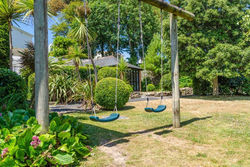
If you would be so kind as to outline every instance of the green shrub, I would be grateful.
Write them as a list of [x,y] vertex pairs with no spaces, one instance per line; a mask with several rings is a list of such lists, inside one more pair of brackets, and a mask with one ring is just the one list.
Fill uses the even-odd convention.
[[[73,77],[77,76],[76,75],[75,67],[73,66],[62,66],[61,68],[63,69],[55,69],[52,71],[50,71],[50,75],[56,75],[54,74],[61,75],[67,75]],[[89,78],[89,68],[87,67],[79,67],[79,69],[80,75],[82,80],[88,80]],[[92,67],[91,68],[91,74],[94,74],[94,71]]]
[[181,76],[179,81],[180,85],[180,88],[188,87],[192,87],[193,86],[192,83],[192,79],[190,77],[186,76]]
[[116,68],[114,67],[105,67],[101,68],[98,72],[98,80],[101,80],[108,77],[111,77],[115,78],[116,76]]
[[152,84],[148,84],[147,89],[149,91],[154,91],[156,89],[154,85]]
[[9,38],[8,25],[7,23],[5,24],[1,24],[0,27],[0,68],[9,68]]
[[[106,109],[113,109],[115,105],[115,95],[116,79],[114,78],[108,77],[110,78],[105,78],[99,81],[96,86],[95,93],[95,97],[96,103],[100,105]],[[117,98],[118,96],[117,105],[118,109],[122,108],[128,101],[132,89],[130,85],[127,84],[123,81],[119,79],[118,80],[117,85],[118,83],[117,95],[118,93]]]
[[6,105],[8,110],[13,110],[17,108],[23,108],[27,98],[27,87],[25,82],[22,78],[22,77],[17,74],[16,73],[11,71],[8,69],[1,69],[0,67],[0,106],[5,105]]
[[[142,89],[142,91],[146,91],[146,79],[144,78],[141,83]],[[150,78],[148,76],[147,78],[147,84],[151,84],[152,82]]]
[[32,97],[32,95],[35,90],[34,91],[35,85],[35,73],[31,74],[28,78],[28,99],[31,99]]
[[55,113],[50,123],[50,127],[48,133],[44,134],[40,134],[41,127],[36,120],[35,117],[31,117],[26,123],[18,126],[16,126],[10,129],[4,128],[0,130],[0,140],[6,142],[0,142],[0,149],[2,152],[2,157],[0,162],[0,166],[56,166],[63,166],[65,165],[78,166],[79,161],[84,157],[88,156],[90,152],[90,148],[86,147],[87,140],[87,136],[82,134],[83,126],[74,118],[67,116],[58,117]]
[[74,100],[73,96],[74,96],[77,94],[83,95],[83,92],[79,92],[79,87],[83,85],[83,83],[81,82],[76,78],[64,75],[53,75],[49,77],[49,96],[51,101],[55,101],[58,103],[64,103],[73,102]]
[[[162,80],[163,86],[163,90],[166,90],[171,91],[172,89],[171,77],[171,73],[170,73],[163,75],[163,76],[160,82],[161,82]],[[160,84],[162,83],[158,83]]]
[[250,95],[250,80],[249,80],[245,77],[242,74],[241,76],[232,78],[220,77],[219,78],[219,91],[221,95]]
[[200,78],[194,78],[193,81],[193,87],[194,95],[211,95],[212,93],[212,88],[210,82],[207,81]]

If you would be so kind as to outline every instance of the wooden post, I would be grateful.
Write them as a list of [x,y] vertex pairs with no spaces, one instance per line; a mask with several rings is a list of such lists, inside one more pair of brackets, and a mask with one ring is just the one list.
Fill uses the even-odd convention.
[[171,49],[171,63],[172,81],[172,101],[173,119],[173,127],[175,128],[179,128],[180,126],[180,100],[179,81],[179,69],[178,50],[178,43],[177,24],[177,16],[173,14],[170,14],[170,31]]
[[49,106],[48,85],[48,34],[47,13],[47,0],[35,0],[34,3],[34,18],[35,40],[35,93],[35,105],[36,117],[39,123],[42,127],[42,133],[44,133],[48,131],[49,123]]

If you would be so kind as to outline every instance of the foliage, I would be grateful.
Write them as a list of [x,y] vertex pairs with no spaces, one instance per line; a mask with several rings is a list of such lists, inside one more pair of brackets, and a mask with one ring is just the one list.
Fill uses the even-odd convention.
[[[117,3],[112,0],[102,1],[97,1],[91,0],[88,4],[88,18],[90,34],[96,40],[92,40],[92,45],[93,53],[100,52],[103,56],[108,55],[114,54],[116,50],[116,38],[117,26],[113,26],[117,24]],[[121,4],[121,35],[123,38],[121,41],[121,50],[127,50],[131,56],[130,63],[136,64],[137,63],[140,44],[139,45],[140,37],[138,7],[138,2],[133,0],[129,0]],[[81,10],[83,3],[80,1],[71,1],[70,4],[65,7],[61,14],[60,21],[59,25],[54,25],[52,29],[55,35],[61,35],[66,36],[69,31],[71,31],[70,35],[76,34],[77,30],[81,30],[81,38],[78,34],[77,38],[82,39],[86,39],[82,37],[85,36],[85,31],[83,18],[78,10],[80,8]],[[142,8],[143,26],[144,24],[145,47],[147,47],[151,40],[153,36],[154,32],[157,32],[157,20],[152,6],[143,3]]]
[[1,69],[0,67],[0,106],[5,105],[7,105],[8,109],[15,109],[24,105],[26,101],[27,95],[27,89],[25,81],[22,78],[22,77],[15,73],[7,69]]
[[68,55],[69,51],[69,49],[70,47],[75,45],[75,41],[69,38],[67,38],[60,36],[58,36],[54,39],[53,44],[51,49],[53,50],[48,54],[51,56],[61,58],[66,55]]
[[34,73],[30,75],[29,74],[28,81],[28,99],[31,99],[32,101],[32,96],[35,90],[35,73]]
[[[142,91],[146,91],[146,79],[144,78],[143,77],[141,85],[142,87]],[[147,84],[151,84],[152,83],[151,78],[147,77]]]
[[7,24],[4,24],[0,25],[0,68],[8,68],[9,64],[9,37],[8,26]]
[[1,24],[10,23],[12,21],[16,21],[20,18],[22,14],[20,10],[20,7],[17,2],[19,1],[16,0],[0,0],[0,22]]
[[149,91],[153,91],[157,88],[152,84],[148,84],[147,89]]
[[98,80],[101,80],[108,77],[112,77],[115,78],[116,76],[116,67],[105,67],[101,68],[98,72]]
[[128,69],[128,65],[126,61],[125,61],[123,57],[121,57],[119,62],[118,67],[120,78],[121,80],[126,81],[126,73]]
[[238,71],[240,67],[239,67],[242,58],[240,52],[242,51],[239,47],[228,44],[217,44],[216,47],[212,49],[208,52],[207,57],[200,67],[202,67],[197,74],[198,77],[201,77],[206,80],[211,81],[216,77],[218,76],[222,76],[230,78],[239,76],[239,75]]
[[238,77],[233,78],[219,77],[220,88],[219,86],[220,94],[225,95],[250,95],[250,89],[249,84],[250,86],[250,80],[249,80],[242,75],[241,75]]
[[12,112],[8,111],[4,113],[1,113],[0,120],[0,127],[1,129],[4,128],[10,129],[16,126],[19,126],[26,122],[31,116],[35,116],[35,112],[34,111],[29,109],[29,110],[18,109]]
[[32,73],[36,72],[35,71],[35,50],[34,46],[32,42],[28,42],[30,43],[26,43],[26,47],[23,51],[19,51],[19,52],[21,55],[21,62],[22,68],[24,68],[28,70]]
[[[61,69],[56,68],[50,71],[50,75],[58,74],[58,75],[62,74],[73,77],[74,76],[76,76],[75,68],[72,66],[62,66]],[[88,67],[84,67],[80,66],[79,69],[80,75],[82,80],[88,80],[89,78],[89,69]],[[93,68],[92,67],[90,68],[91,70],[92,75],[94,72]]]
[[51,75],[49,78],[49,93],[50,99],[51,101],[55,101],[59,103],[63,103],[76,102],[84,100],[88,100],[89,94],[89,83],[85,81],[86,82],[79,81],[76,76],[71,77],[73,76],[62,75],[54,74],[56,75]]
[[[115,93],[116,83],[116,79],[114,78],[108,77],[110,78],[105,78],[99,81],[96,86],[95,93],[95,102],[106,109],[113,109],[115,105]],[[118,109],[120,109],[128,102],[130,94],[132,89],[130,85],[127,84],[123,81],[119,79],[117,79],[117,105]]]
[[204,80],[200,78],[193,78],[193,89],[194,95],[211,95],[212,93],[211,83],[206,80]]
[[171,91],[172,89],[172,88],[171,73],[168,73],[164,75],[163,76],[160,82],[164,83],[163,84],[163,90],[166,90]]
[[[161,45],[160,36],[159,34],[155,34],[149,46],[148,47],[147,53],[145,58],[146,60],[146,68],[149,72],[150,70],[150,75],[152,76],[152,80],[155,85],[158,85],[161,78]],[[170,55],[166,53],[168,52],[168,53],[170,52],[165,49],[163,49],[163,73],[164,73],[168,72],[165,70],[169,69],[168,63],[171,61],[167,61],[167,59],[166,55]],[[140,66],[143,68],[144,68],[144,63]],[[166,48],[164,45],[163,48]]]
[[186,76],[180,76],[179,83],[180,88],[188,87],[192,87],[192,79],[190,77]]
[[16,126],[11,129],[4,128],[0,130],[0,140],[5,142],[0,142],[0,148],[2,151],[2,157],[0,162],[0,166],[52,166],[75,164],[76,166],[78,159],[88,156],[90,151],[85,144],[87,140],[87,136],[82,134],[82,125],[74,118],[66,116],[60,117],[55,115],[50,115],[55,118],[53,118],[50,123],[50,128],[48,133],[44,134],[39,134],[41,130],[41,127],[38,123],[34,117],[32,117],[24,124]]

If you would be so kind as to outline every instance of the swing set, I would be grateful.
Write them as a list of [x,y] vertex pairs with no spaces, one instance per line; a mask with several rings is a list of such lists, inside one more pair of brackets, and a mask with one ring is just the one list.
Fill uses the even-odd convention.
[[[146,112],[152,112],[157,113],[162,112],[166,109],[166,105],[162,105],[163,97],[163,80],[161,79],[161,96],[160,105],[155,109],[148,106],[150,101],[148,96],[147,83],[147,79],[146,62],[144,49],[143,34],[143,29],[141,11],[141,1],[145,2],[161,9],[161,54],[161,78],[163,77],[163,10],[167,11],[171,13],[170,18],[170,29],[171,51],[171,60],[172,82],[173,109],[174,116],[173,121],[173,127],[180,127],[180,110],[179,87],[179,73],[178,50],[177,27],[177,15],[190,21],[192,21],[195,16],[191,13],[168,3],[163,0],[139,0],[139,10],[141,41],[142,55],[144,62],[145,79],[147,103],[145,109]],[[108,122],[112,121],[117,120],[120,116],[117,109],[117,92],[118,68],[118,62],[116,67],[116,76],[115,99],[115,103],[113,113],[109,116],[104,118],[100,118],[96,115],[94,102],[93,97],[93,89],[90,65],[89,68],[89,74],[91,94],[91,106],[93,114],[90,118],[91,120],[101,122]],[[117,61],[119,62],[119,58],[118,51],[119,53],[120,31],[120,8],[121,0],[118,0],[118,11],[117,30],[118,28],[117,35],[117,42],[116,55]],[[88,26],[86,0],[84,0],[85,15],[86,31],[86,38],[88,53],[88,58],[91,59],[91,50],[88,37]]]

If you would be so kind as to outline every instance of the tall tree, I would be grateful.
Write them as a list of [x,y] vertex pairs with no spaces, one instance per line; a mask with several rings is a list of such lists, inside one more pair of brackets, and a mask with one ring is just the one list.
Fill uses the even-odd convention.
[[[200,77],[199,72],[202,69],[207,67],[203,64],[209,59],[210,53],[209,55],[210,50],[220,46],[219,44],[239,45],[240,40],[242,39],[243,33],[241,30],[242,26],[239,22],[241,21],[246,12],[248,0],[238,0],[234,1],[228,0],[202,0],[198,1],[194,0],[171,0],[170,2],[185,9],[194,13],[196,17],[193,22],[190,22],[180,18],[178,24],[179,44],[180,66],[180,71],[182,74],[186,74],[193,77]],[[209,77],[207,77],[212,84],[218,84],[216,77],[212,79]],[[231,59],[232,58],[225,55],[225,58]],[[232,62],[229,60],[224,60],[227,62]],[[167,28],[166,31],[170,31]],[[241,70],[240,66],[238,70]]]
[[15,23],[22,15],[21,11],[20,13],[20,8],[17,3],[17,0],[0,0],[0,23],[3,24],[7,23],[8,24],[9,40],[9,46],[10,50],[9,51],[9,67],[12,71],[12,56],[13,52],[12,35],[12,25],[13,21]]
[[42,133],[44,133],[48,131],[49,125],[49,111],[48,78],[48,34],[47,13],[47,0],[35,0],[34,4],[34,8],[35,42],[35,74],[36,72],[35,79],[35,105],[36,117],[39,123],[42,127]]

